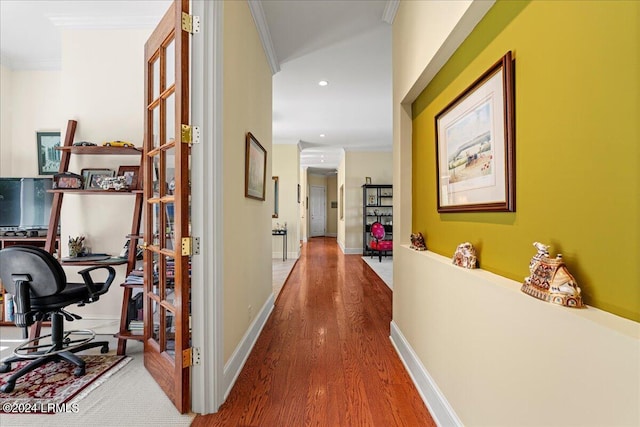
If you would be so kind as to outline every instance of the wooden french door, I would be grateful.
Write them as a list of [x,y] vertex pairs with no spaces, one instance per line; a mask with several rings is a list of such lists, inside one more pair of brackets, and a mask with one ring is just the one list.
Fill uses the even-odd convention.
[[144,230],[144,365],[182,414],[190,409],[190,385],[189,378],[190,354],[190,286],[189,253],[183,255],[181,241],[189,236],[189,144],[181,142],[181,125],[189,123],[189,92],[188,63],[189,33],[181,29],[182,14],[189,13],[189,0],[175,0],[145,45],[145,88],[144,183],[145,213]]

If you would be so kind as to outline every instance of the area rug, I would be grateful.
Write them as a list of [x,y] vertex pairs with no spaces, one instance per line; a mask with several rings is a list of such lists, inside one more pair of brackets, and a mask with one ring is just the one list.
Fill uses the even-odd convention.
[[[75,377],[73,373],[76,366],[66,361],[58,362],[50,362],[38,368],[17,380],[13,393],[0,393],[0,413],[52,413],[73,411],[74,405],[91,391],[101,384],[130,361],[132,357],[112,355],[82,355],[81,357],[86,363],[86,374],[80,377]],[[0,385],[4,384],[7,378],[20,367],[29,362],[20,362],[12,365],[12,371],[0,375]]]

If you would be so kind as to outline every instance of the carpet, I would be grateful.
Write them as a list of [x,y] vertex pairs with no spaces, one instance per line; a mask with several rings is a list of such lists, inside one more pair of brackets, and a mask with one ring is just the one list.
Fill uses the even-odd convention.
[[383,257],[381,263],[377,257],[371,258],[368,256],[363,256],[362,259],[380,278],[390,289],[393,289],[393,257]]
[[[73,373],[76,366],[68,362],[50,362],[21,377],[16,383],[14,391],[10,393],[0,393],[0,413],[44,413],[73,412],[77,406],[77,402],[101,384],[130,361],[131,357],[112,355],[81,355],[82,359],[86,362],[86,374],[80,377],[75,377]],[[20,367],[29,362],[13,363],[11,372],[0,374],[0,384],[4,384],[7,378]]]

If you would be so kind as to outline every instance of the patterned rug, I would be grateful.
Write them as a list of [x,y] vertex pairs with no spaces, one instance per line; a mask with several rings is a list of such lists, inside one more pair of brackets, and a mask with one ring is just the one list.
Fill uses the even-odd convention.
[[[114,373],[120,369],[130,361],[132,357],[111,355],[81,355],[82,359],[86,362],[86,374],[80,377],[75,377],[73,373],[76,366],[68,362],[50,362],[23,376],[17,381],[13,393],[0,393],[0,413],[45,413],[72,412],[78,401],[109,378]],[[12,371],[0,375],[0,385],[4,384],[9,376],[19,368],[29,362],[20,362],[12,365]]]

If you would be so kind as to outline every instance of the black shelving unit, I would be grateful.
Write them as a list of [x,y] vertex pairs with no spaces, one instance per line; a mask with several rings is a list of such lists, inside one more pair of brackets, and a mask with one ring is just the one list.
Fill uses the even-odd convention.
[[363,194],[363,255],[372,255],[369,247],[369,243],[372,239],[370,233],[371,225],[375,222],[383,223],[386,234],[385,239],[391,240],[393,233],[393,186],[390,184],[366,184],[362,186]]

